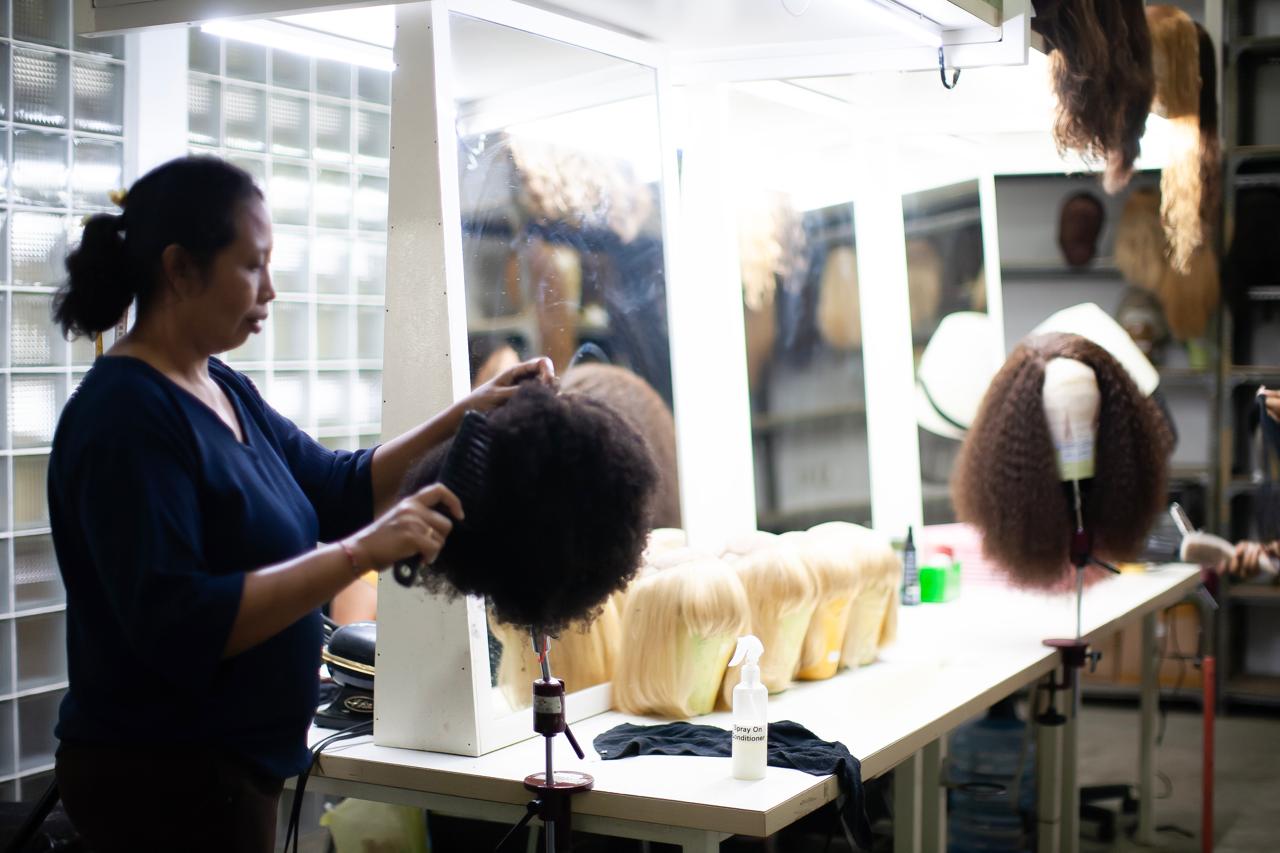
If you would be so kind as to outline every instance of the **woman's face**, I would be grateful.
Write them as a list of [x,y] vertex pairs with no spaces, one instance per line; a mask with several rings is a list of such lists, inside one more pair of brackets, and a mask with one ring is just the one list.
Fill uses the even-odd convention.
[[271,224],[264,203],[256,198],[242,203],[237,219],[237,237],[232,243],[216,254],[208,268],[203,272],[201,285],[187,300],[188,315],[205,351],[219,353],[238,348],[252,334],[261,332],[268,315],[267,304],[275,298],[269,271],[269,263],[273,245]]

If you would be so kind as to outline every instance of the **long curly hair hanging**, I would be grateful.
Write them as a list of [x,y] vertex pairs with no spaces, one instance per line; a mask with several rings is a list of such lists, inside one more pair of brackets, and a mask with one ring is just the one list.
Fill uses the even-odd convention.
[[1053,135],[1060,152],[1073,151],[1105,163],[1104,188],[1112,194],[1126,186],[1133,171],[1155,87],[1151,61],[1151,40],[1141,0],[1036,0],[1032,27],[1044,36],[1052,50],[1050,54],[1051,81],[1058,100]]
[[1016,586],[1054,588],[1070,569],[1069,542],[1076,523],[1069,485],[1060,481],[1053,441],[1043,406],[1044,366],[1055,357],[1081,361],[1095,372],[1100,395],[1095,477],[1081,482],[1084,524],[1093,537],[1093,552],[1104,559],[1124,560],[1137,556],[1165,497],[1168,458],[1173,443],[1170,431],[1156,404],[1142,394],[1119,362],[1098,345],[1076,335],[1052,334],[1028,338],[1017,347],[994,378],[962,447],[952,482],[952,497],[960,520],[973,524],[983,535],[983,553],[1004,569]]

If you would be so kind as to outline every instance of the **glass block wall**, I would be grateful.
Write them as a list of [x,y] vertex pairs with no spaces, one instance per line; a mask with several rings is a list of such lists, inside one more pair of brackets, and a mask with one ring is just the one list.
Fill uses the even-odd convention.
[[271,267],[277,297],[264,330],[226,358],[253,379],[271,404],[329,447],[352,447],[376,444],[380,428],[390,116],[390,73],[276,50],[190,30],[188,139],[193,153],[217,153],[253,173],[267,195],[273,222],[275,246]]
[[84,39],[72,37],[72,0],[11,0],[0,12],[0,240],[5,260],[0,265],[0,307],[6,339],[0,349],[0,405],[5,406],[4,428],[0,433],[0,799],[37,796],[52,767],[57,706],[66,688],[64,591],[59,578],[49,533],[45,486],[49,448],[60,408],[93,359],[92,342],[67,343],[50,322],[51,293],[62,276],[66,247],[77,240],[82,215],[111,207],[107,194],[123,184],[124,51],[122,38]]

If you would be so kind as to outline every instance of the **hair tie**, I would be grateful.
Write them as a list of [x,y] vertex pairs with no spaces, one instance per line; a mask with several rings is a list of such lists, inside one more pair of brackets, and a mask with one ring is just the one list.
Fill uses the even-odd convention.
[[108,196],[109,200],[123,211],[126,206],[127,194],[127,190],[123,189],[116,189],[108,192]]

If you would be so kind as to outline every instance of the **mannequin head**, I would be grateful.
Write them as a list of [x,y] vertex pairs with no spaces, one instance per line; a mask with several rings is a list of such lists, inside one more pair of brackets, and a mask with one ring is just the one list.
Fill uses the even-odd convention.
[[[488,495],[484,530],[457,524],[425,579],[431,588],[487,597],[498,620],[555,634],[568,623],[587,618],[635,574],[650,525],[650,509],[657,477],[645,442],[624,418],[602,403],[580,395],[559,394],[541,385],[525,384],[506,404],[488,415],[491,439],[486,486]],[[451,439],[430,453],[407,475],[405,493],[437,480]]]
[[729,658],[739,637],[746,633],[751,622],[746,593],[736,571],[715,557],[694,557],[668,568],[645,573],[628,589],[622,619],[622,637],[612,685],[614,706],[622,712],[684,718],[708,713],[714,708]]
[[[772,694],[788,688],[799,663],[803,642],[817,602],[817,586],[813,576],[797,553],[775,538],[772,543],[726,559],[736,572],[745,589],[751,612],[750,632],[761,640],[765,651],[760,659],[761,681]],[[733,690],[740,681],[739,670],[726,673],[721,697],[726,704],[731,703]]]
[[1061,357],[1049,359],[1045,364],[1042,396],[1044,413],[1053,442],[1060,480],[1069,481],[1093,478],[1095,469],[1095,449],[1100,396],[1096,377],[1091,368],[1076,359]]
[[583,395],[606,405],[628,420],[649,446],[658,474],[658,483],[651,522],[658,527],[678,528],[681,522],[678,469],[674,418],[670,409],[654,388],[640,376],[627,368],[603,363],[582,363],[571,368],[562,376],[560,388],[563,394]]
[[1063,256],[1069,266],[1076,268],[1087,266],[1096,255],[1097,244],[1105,219],[1105,209],[1097,196],[1087,192],[1078,192],[1068,197],[1061,206],[1058,239]]
[[1016,584],[1045,588],[1054,586],[1069,569],[1069,541],[1076,524],[1069,486],[1063,483],[1045,402],[1046,367],[1053,359],[1070,359],[1091,370],[1097,382],[1098,406],[1093,478],[1082,482],[1084,527],[1092,534],[1094,553],[1105,559],[1128,560],[1140,552],[1147,533],[1164,500],[1171,435],[1158,407],[1142,394],[1122,366],[1102,348],[1078,336],[1053,334],[1027,338],[1015,349],[991,383],[976,420],[963,445],[952,482],[952,495],[960,520],[971,523],[982,533],[984,554],[1007,571]]

